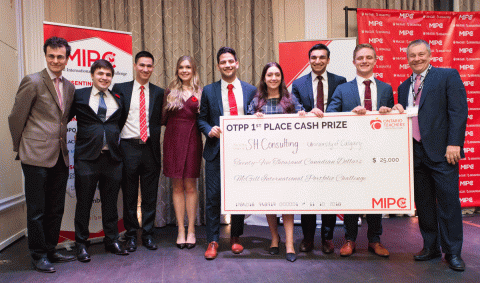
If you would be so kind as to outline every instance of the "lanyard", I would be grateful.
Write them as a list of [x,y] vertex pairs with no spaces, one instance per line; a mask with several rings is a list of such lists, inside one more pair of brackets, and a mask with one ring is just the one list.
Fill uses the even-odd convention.
[[[426,73],[425,72],[425,76],[422,81],[416,93],[415,94],[414,87],[413,73],[410,78],[411,80],[411,92],[413,96],[413,106],[415,106],[417,98],[420,92],[422,91],[426,76],[427,76],[429,72],[432,67],[432,65],[429,65],[429,66]],[[417,76],[420,75],[419,73]]]

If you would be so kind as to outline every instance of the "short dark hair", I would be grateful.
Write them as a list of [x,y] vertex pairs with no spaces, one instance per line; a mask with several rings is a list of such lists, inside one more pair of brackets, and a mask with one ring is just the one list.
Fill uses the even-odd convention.
[[114,69],[111,63],[108,61],[104,59],[98,59],[91,65],[91,69],[90,71],[92,75],[94,74],[97,69],[103,69],[101,68],[108,69],[112,72],[112,78],[114,75]]
[[358,44],[355,48],[353,54],[353,60],[355,60],[356,56],[356,54],[359,50],[363,48],[367,48],[373,50],[375,59],[376,57],[376,53],[375,49],[371,44],[365,43],[363,44]]
[[234,49],[229,47],[222,47],[218,50],[217,55],[217,64],[218,64],[220,60],[220,56],[225,53],[229,53],[233,55],[235,59],[236,62],[237,60],[237,58],[236,53]]
[[141,51],[137,53],[135,57],[135,64],[137,64],[139,58],[144,57],[150,58],[152,59],[152,63],[154,63],[154,58],[152,54],[150,52],[146,51]]
[[330,58],[330,51],[326,45],[324,44],[319,43],[319,44],[314,45],[309,51],[309,58],[310,58],[312,51],[317,50],[326,50],[327,52],[327,58]]
[[69,56],[71,51],[71,48],[67,41],[63,38],[56,37],[54,36],[55,37],[50,37],[50,38],[46,40],[43,47],[45,55],[46,55],[47,49],[47,47],[49,47],[53,49],[64,47],[66,48],[66,54],[67,60]]

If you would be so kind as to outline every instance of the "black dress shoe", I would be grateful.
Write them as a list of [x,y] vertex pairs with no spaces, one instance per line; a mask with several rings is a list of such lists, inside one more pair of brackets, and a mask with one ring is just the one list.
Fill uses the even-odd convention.
[[419,261],[427,261],[436,258],[441,257],[442,253],[438,250],[432,250],[427,248],[423,248],[420,252],[414,255],[414,260]]
[[129,238],[126,243],[126,250],[129,252],[135,252],[137,248],[137,242],[136,238]]
[[78,261],[83,262],[88,262],[91,260],[90,256],[87,251],[86,245],[84,244],[78,244],[77,242],[76,247],[76,256]]
[[185,243],[179,243],[181,244],[178,243],[176,244],[177,248],[182,249],[183,249],[187,246],[186,245]]
[[147,249],[152,250],[156,250],[158,248],[157,245],[152,241],[154,240],[150,238],[146,238],[142,240],[143,246],[145,246]]
[[58,252],[59,251],[55,251],[51,253],[48,253],[47,256],[48,260],[52,263],[58,263],[75,261],[76,260],[75,256],[67,255],[63,255]]
[[297,258],[295,253],[286,253],[286,259],[287,261],[294,262],[296,259]]
[[280,254],[279,253],[279,247],[270,247],[268,251],[269,251],[269,254],[274,255]]
[[309,252],[313,250],[314,248],[314,242],[312,241],[308,241],[304,239],[303,239],[301,243],[299,248],[300,252]]
[[48,259],[49,258],[41,258],[37,260],[34,260],[33,258],[32,262],[36,271],[47,273],[52,273],[56,272],[55,268],[53,266]]
[[110,252],[116,255],[128,255],[129,253],[121,246],[119,242],[114,242],[111,244],[105,245],[105,249],[109,252]]
[[465,264],[460,255],[445,254],[445,259],[448,263],[449,267],[450,268],[456,271],[464,271],[465,269]]

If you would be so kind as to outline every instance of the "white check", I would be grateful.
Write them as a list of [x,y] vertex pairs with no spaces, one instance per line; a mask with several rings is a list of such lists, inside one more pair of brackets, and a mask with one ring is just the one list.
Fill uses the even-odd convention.
[[307,214],[368,213],[414,213],[413,184],[413,168],[411,128],[406,114],[392,114],[380,115],[377,111],[362,116],[351,113],[330,113],[321,118],[311,116],[303,117],[296,115],[266,115],[262,119],[254,116],[221,117],[221,208],[223,214],[252,214],[275,213]]

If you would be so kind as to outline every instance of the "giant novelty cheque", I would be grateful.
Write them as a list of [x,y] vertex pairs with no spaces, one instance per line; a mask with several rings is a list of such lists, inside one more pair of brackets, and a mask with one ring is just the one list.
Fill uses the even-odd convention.
[[290,114],[259,117],[253,116],[241,116],[221,117],[221,183],[222,213],[229,214],[253,214],[276,213],[304,214],[371,213],[414,213],[413,194],[413,169],[411,143],[411,127],[406,114],[393,114],[381,115],[376,112],[361,116],[351,113],[337,113],[327,114],[322,118],[311,116],[302,117]]

